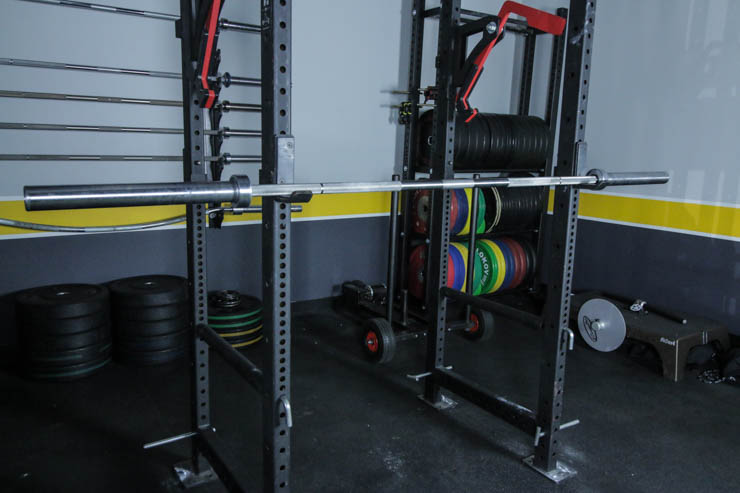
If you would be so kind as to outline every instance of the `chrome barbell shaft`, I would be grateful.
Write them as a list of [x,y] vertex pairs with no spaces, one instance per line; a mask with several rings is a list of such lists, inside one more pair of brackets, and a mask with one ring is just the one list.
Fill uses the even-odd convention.
[[[51,154],[0,154],[0,161],[109,161],[113,162],[124,161],[182,161],[182,155],[73,155]],[[253,155],[231,155],[227,153],[221,156],[207,156],[202,159],[205,161],[214,161],[223,160],[225,164],[240,163],[257,163],[261,162],[261,156]]]
[[[147,18],[161,20],[175,21],[179,19],[180,15],[159,12],[139,10],[135,9],[69,0],[20,0],[26,2],[68,7],[90,10],[101,12],[113,13]],[[218,24],[221,29],[255,33],[261,33],[260,26],[230,21],[226,19],[221,19]]]
[[[176,72],[145,70],[87,65],[22,59],[6,58],[0,58],[0,65],[16,66],[37,68],[71,70],[78,70],[92,72],[145,76],[161,78],[181,79],[181,74]],[[234,76],[229,76],[230,84],[236,85],[257,86],[261,85],[260,79]],[[210,80],[217,80],[219,76],[207,78]]]
[[[5,90],[0,90],[0,97],[11,98],[29,99],[52,100],[83,102],[113,103],[124,104],[136,104],[153,106],[182,107],[182,102],[178,100],[172,100],[102,96],[71,94]],[[261,112],[261,105],[257,104],[241,103],[232,103],[228,101],[224,101],[216,104],[216,106],[225,112],[233,111],[248,112]]]
[[[82,125],[48,124],[5,122],[0,122],[0,129],[11,130],[29,130],[52,131],[83,131],[106,132],[129,133],[170,134],[182,134],[183,130],[178,128],[146,127],[108,126]],[[222,135],[225,137],[260,137],[262,133],[258,130],[234,129],[225,128],[214,130],[203,130],[204,135]]]
[[514,178],[502,177],[475,179],[457,179],[418,181],[351,182],[292,184],[251,184],[247,176],[233,176],[229,182],[128,184],[110,185],[34,186],[24,188],[26,210],[44,210],[184,204],[215,203],[231,203],[238,207],[248,206],[252,197],[280,197],[300,193],[313,195],[378,192],[394,192],[425,189],[458,189],[478,187],[522,187],[575,186],[596,187],[600,185],[600,180],[609,180],[609,186],[632,184],[637,178],[641,184],[666,183],[670,177],[665,173],[628,173],[610,174],[599,170],[599,179],[595,174],[597,170],[593,170],[586,176],[552,177],[532,177]]

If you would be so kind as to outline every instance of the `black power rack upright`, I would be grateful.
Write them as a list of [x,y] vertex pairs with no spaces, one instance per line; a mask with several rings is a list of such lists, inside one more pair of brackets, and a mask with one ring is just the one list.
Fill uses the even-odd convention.
[[[471,296],[471,281],[464,293],[447,287],[447,267],[450,238],[449,228],[451,200],[449,191],[433,191],[430,210],[425,298],[421,306],[410,307],[406,287],[409,274],[407,267],[412,231],[411,218],[412,192],[404,192],[400,232],[398,225],[398,192],[392,193],[391,203],[387,284],[371,286],[357,280],[343,284],[344,301],[385,318],[368,319],[365,344],[370,350],[391,352],[379,358],[381,362],[391,357],[397,341],[426,335],[427,346],[426,371],[417,377],[424,380],[424,400],[438,408],[447,407],[449,400],[440,393],[446,388],[535,437],[535,454],[524,461],[552,480],[561,481],[575,472],[558,461],[559,431],[575,423],[561,423],[566,351],[573,342],[573,333],[568,326],[579,191],[573,186],[556,186],[548,236],[543,234],[546,225],[549,189],[543,188],[543,206],[538,229],[528,233],[536,240],[539,274],[527,287],[526,296],[537,294],[544,299],[539,313],[519,309],[486,296]],[[457,86],[452,81],[465,57],[468,36],[483,31],[490,22],[499,23],[498,17],[461,8],[461,0],[443,0],[439,8],[425,9],[425,0],[413,0],[411,16],[412,21],[407,103],[403,104],[405,129],[403,170],[394,179],[417,180],[417,146],[424,24],[427,18],[439,17],[434,114],[430,177],[434,180],[455,178],[454,158]],[[470,329],[470,307],[516,319],[541,331],[543,335],[538,404],[536,412],[487,391],[444,365],[445,337],[448,331]],[[557,166],[551,153],[544,170],[537,170],[541,176],[574,176],[585,156],[585,124],[595,5],[595,0],[571,0],[569,9],[557,9],[557,15],[569,20],[563,35],[553,36],[553,42],[545,120],[554,143],[563,80]],[[536,40],[542,32],[521,21],[509,19],[505,31],[525,36],[518,108],[518,115],[529,115]],[[476,240],[478,189],[472,191],[467,279],[472,279],[474,245]],[[462,321],[449,321],[448,300],[466,308]],[[367,339],[369,331],[379,337]],[[503,168],[485,172],[507,172]],[[562,78],[564,57],[566,77]]]
[[[289,491],[291,410],[290,405],[290,252],[291,208],[289,203],[266,197],[262,205],[262,279],[264,307],[263,330],[265,335],[263,365],[259,368],[207,326],[206,204],[187,205],[187,222],[188,274],[194,327],[191,396],[192,431],[184,436],[192,436],[192,459],[178,466],[179,474],[188,487],[214,478],[213,470],[230,491],[256,490],[261,481],[244,477],[243,464],[230,457],[223,437],[216,433],[211,420],[209,348],[217,352],[255,389],[262,394],[262,447],[263,457],[262,488],[264,492]],[[215,43],[223,21],[217,22],[223,0],[181,0],[177,34],[181,38],[184,130],[185,143],[183,161],[185,182],[205,182],[219,179],[220,170],[211,166],[206,155],[204,124],[205,108],[213,108],[222,84],[228,86],[228,76],[216,74],[219,58]],[[260,183],[293,183],[294,144],[291,132],[291,2],[284,0],[262,0],[261,26],[248,26],[246,31],[261,34],[261,79],[250,85],[261,85],[262,135]],[[211,122],[217,125],[221,116],[210,111]],[[212,142],[214,154],[220,152],[220,142]],[[228,163],[228,154],[218,160]],[[247,162],[260,162],[259,156]]]

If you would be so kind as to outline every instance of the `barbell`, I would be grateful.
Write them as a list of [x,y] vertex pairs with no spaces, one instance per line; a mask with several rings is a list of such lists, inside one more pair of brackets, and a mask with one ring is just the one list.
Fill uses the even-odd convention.
[[540,177],[505,177],[452,179],[417,181],[343,182],[325,183],[252,184],[247,176],[232,176],[228,182],[191,182],[47,186],[24,186],[25,207],[28,211],[117,207],[215,203],[230,203],[235,207],[248,207],[253,197],[285,197],[290,201],[308,201],[313,195],[378,192],[397,192],[424,189],[443,190],[488,187],[531,187],[572,186],[599,189],[609,186],[660,184],[668,182],[669,176],[664,172],[607,173],[601,170],[591,170],[584,176]]

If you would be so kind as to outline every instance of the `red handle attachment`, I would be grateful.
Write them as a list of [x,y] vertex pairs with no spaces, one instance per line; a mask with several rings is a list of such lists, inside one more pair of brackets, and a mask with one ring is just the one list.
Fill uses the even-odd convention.
[[560,36],[564,31],[567,19],[512,1],[505,1],[500,10],[498,16],[500,20],[495,34],[485,35],[479,44],[471,53],[472,63],[465,62],[466,68],[469,73],[465,75],[463,84],[458,93],[458,106],[460,110],[467,114],[466,123],[472,120],[478,113],[477,109],[471,110],[468,102],[468,98],[478,80],[491,51],[501,38],[510,15],[515,14],[525,18],[529,26],[544,32]]

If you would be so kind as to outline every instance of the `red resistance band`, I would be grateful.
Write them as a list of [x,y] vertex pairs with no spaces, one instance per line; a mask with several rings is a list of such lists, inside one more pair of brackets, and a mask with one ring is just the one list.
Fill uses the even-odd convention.
[[469,110],[468,98],[478,80],[491,51],[501,38],[510,15],[515,14],[525,18],[529,26],[544,32],[556,35],[562,35],[567,21],[562,17],[511,1],[506,1],[501,8],[498,16],[500,20],[496,34],[492,39],[483,41],[489,44],[473,59],[472,66],[473,73],[472,78],[466,75],[465,82],[458,93],[458,103],[463,111],[471,113],[464,122],[469,123],[478,113],[478,109]]
[[211,109],[216,99],[215,91],[209,87],[208,76],[211,61],[211,57],[215,40],[221,6],[221,0],[213,0],[206,20],[207,30],[205,34],[207,38],[202,70],[201,75],[201,80],[203,88],[208,94],[204,107],[208,109]]

